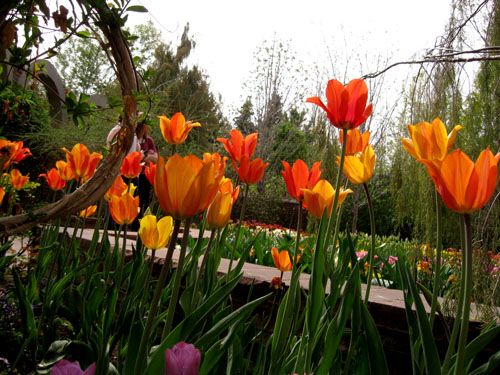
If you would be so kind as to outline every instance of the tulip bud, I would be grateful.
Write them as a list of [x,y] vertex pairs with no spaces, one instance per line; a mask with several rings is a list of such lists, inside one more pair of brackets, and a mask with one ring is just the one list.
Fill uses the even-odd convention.
[[171,349],[167,349],[165,353],[165,363],[166,375],[198,375],[200,366],[201,354],[199,350],[194,347],[194,345],[183,342],[179,342]]
[[96,366],[95,362],[84,371],[83,372],[78,361],[72,362],[63,359],[59,361],[55,364],[51,370],[50,374],[53,375],[94,375]]

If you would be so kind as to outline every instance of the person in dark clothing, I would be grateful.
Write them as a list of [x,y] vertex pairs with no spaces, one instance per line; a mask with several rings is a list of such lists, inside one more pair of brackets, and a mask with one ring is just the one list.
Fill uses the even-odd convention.
[[151,185],[145,174],[145,166],[149,164],[149,162],[156,164],[158,158],[158,154],[153,139],[149,135],[149,130],[145,120],[137,124],[136,130],[137,138],[141,148],[141,151],[143,155],[142,160],[145,164],[139,176],[139,187],[138,185],[141,211],[140,216],[142,217],[150,202],[150,195]]

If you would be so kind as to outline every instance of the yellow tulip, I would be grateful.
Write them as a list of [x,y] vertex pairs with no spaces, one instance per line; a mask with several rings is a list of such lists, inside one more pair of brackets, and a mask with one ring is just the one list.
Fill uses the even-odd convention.
[[140,225],[139,234],[142,242],[146,248],[154,250],[164,248],[167,244],[169,240],[170,236],[172,232],[172,226],[173,220],[171,216],[166,216],[162,218],[157,222],[156,216],[152,215],[145,215],[140,221]]
[[238,196],[240,187],[239,186],[233,190],[233,186],[231,180],[227,179],[224,179],[224,183],[221,184],[214,200],[207,210],[207,223],[210,228],[217,229],[225,227],[229,221],[231,214],[232,208]]
[[457,125],[455,126],[449,135],[447,135],[446,127],[440,119],[436,118],[432,123],[424,122],[414,125],[408,125],[408,127],[410,138],[401,138],[404,149],[413,157],[417,160],[427,160],[437,164],[441,163],[447,154],[449,149],[453,146],[457,132],[464,127]]
[[344,161],[343,170],[346,175],[351,183],[355,184],[359,184],[366,183],[372,176],[375,164],[375,154],[371,145],[369,145],[364,152],[354,155],[350,155],[346,156]]
[[[327,216],[330,217],[334,199],[335,197],[335,190],[329,182],[325,180],[320,180],[312,190],[308,189],[303,189],[304,193],[304,206],[309,212],[313,216],[319,219],[322,217],[324,209],[327,208]],[[336,209],[338,209],[339,205],[345,200],[348,194],[354,192],[350,189],[344,190],[343,185],[340,189],[339,196]]]

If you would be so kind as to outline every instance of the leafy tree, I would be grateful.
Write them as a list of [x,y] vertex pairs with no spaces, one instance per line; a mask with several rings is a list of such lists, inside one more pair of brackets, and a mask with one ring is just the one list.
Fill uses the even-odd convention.
[[[101,94],[114,81],[114,73],[108,58],[98,40],[104,40],[100,34],[92,34],[89,29],[78,33],[79,38],[70,38],[57,55],[56,66],[68,89],[79,93],[94,94]],[[147,23],[135,26],[132,32],[125,30],[126,35],[131,44],[130,48],[134,57],[134,61],[140,71],[145,71],[153,63],[155,47],[161,43],[161,32],[155,28],[152,22],[148,21]]]
[[96,40],[90,37],[91,34],[87,32],[88,37],[72,38],[66,43],[68,43],[57,56],[56,66],[67,88],[75,92],[88,94],[99,93],[110,84],[113,79],[113,72],[105,54],[101,47]]

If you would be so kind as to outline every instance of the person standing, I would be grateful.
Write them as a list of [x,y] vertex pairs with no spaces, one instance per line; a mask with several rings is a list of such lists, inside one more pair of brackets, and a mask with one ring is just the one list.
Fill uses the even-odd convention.
[[145,163],[139,175],[139,187],[138,185],[139,192],[141,211],[141,217],[149,205],[150,201],[150,197],[151,185],[145,174],[145,166],[149,164],[149,162],[156,164],[158,157],[157,149],[156,149],[154,141],[149,135],[149,129],[146,123],[146,118],[137,124],[136,133],[139,145],[143,156],[141,161]]

